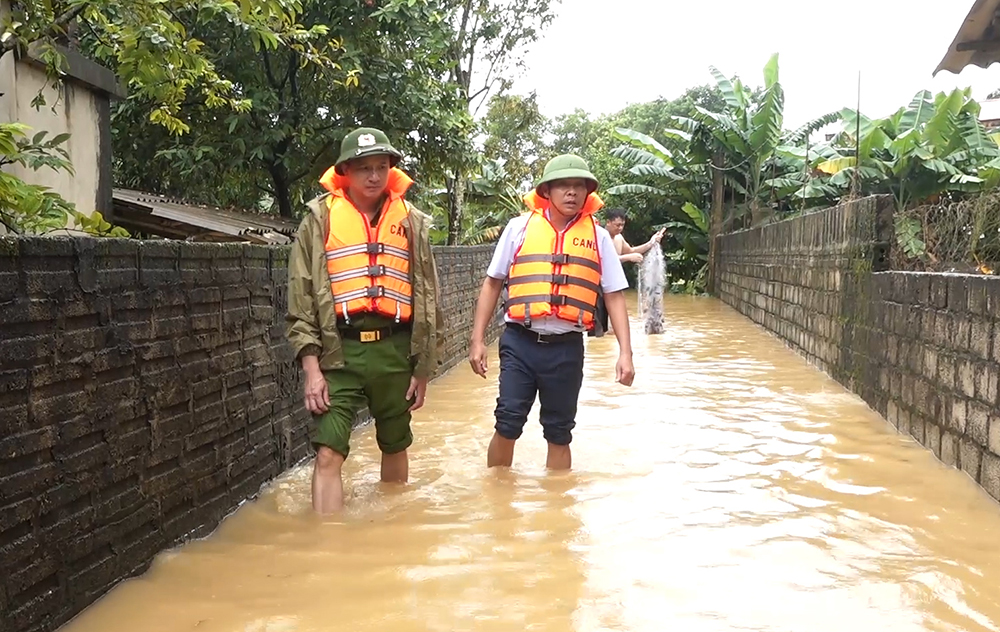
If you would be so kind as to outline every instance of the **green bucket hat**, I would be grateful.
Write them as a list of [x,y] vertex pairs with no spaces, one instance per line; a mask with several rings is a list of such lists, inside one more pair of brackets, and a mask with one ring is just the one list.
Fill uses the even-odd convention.
[[395,167],[402,157],[402,153],[392,146],[384,132],[375,128],[363,127],[350,132],[342,141],[340,155],[334,166],[338,174],[343,174],[342,165],[352,159],[372,155],[390,155],[390,166]]
[[599,186],[599,180],[590,172],[589,167],[585,160],[573,154],[563,154],[553,158],[546,163],[541,178],[536,185],[535,189],[539,196],[548,199],[547,194],[540,190],[541,185],[557,180],[563,179],[580,178],[588,181],[588,195],[596,191]]

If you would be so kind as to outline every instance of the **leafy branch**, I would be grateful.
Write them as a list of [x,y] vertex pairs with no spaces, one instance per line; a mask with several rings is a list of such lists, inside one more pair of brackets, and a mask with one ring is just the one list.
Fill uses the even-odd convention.
[[[17,234],[43,234],[75,226],[92,235],[128,237],[128,232],[121,228],[110,225],[97,211],[90,217],[76,210],[75,205],[47,187],[29,184],[8,171],[0,171],[0,222],[7,231]],[[31,128],[19,123],[0,123],[0,168],[17,165],[35,171],[47,168],[72,174],[74,171],[67,152],[63,146],[70,134],[60,134],[48,140],[46,131],[40,131],[29,139],[27,134]]]

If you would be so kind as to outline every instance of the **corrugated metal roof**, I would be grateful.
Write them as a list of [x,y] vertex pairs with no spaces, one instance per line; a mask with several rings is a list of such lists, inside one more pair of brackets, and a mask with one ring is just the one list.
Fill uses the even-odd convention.
[[189,239],[212,240],[213,235],[264,244],[287,244],[292,242],[299,223],[284,218],[230,210],[195,204],[165,196],[126,189],[115,189],[113,193],[114,207],[114,222],[128,229],[130,224],[137,230],[169,237],[176,237],[183,233]]
[[943,69],[956,74],[960,73],[966,66],[973,65],[984,68],[1000,60],[1000,19],[998,19],[998,7],[1000,7],[1000,0],[976,0],[962,24],[947,52],[933,73],[934,76]]

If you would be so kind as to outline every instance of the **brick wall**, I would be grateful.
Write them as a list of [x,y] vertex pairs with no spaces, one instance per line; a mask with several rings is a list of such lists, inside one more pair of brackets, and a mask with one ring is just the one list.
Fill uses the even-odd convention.
[[[445,321],[445,340],[442,365],[439,374],[467,359],[471,326],[479,293],[494,249],[493,245],[471,247],[453,246],[439,246],[434,249],[441,289],[441,297]],[[502,325],[502,311],[498,309],[487,331],[487,339],[492,340],[499,336]]]
[[[15,632],[54,630],[122,579],[144,571],[156,553],[189,537],[207,535],[234,508],[257,493],[263,483],[311,454],[307,438],[308,415],[302,406],[298,368],[283,336],[288,250],[254,246],[118,240],[0,238],[0,568],[0,631]],[[448,332],[446,368],[464,358],[473,308],[491,248],[440,248],[437,253]]]
[[760,228],[720,236],[718,243],[719,298],[785,341],[859,396],[902,432],[908,433],[945,463],[963,470],[995,498],[1000,500],[1000,407],[997,400],[1000,370],[1000,277],[886,271],[892,230],[892,200],[885,197],[872,197]]

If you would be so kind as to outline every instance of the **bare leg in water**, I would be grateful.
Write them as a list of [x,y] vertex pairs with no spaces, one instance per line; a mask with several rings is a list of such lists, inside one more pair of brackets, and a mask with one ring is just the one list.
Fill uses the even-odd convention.
[[[342,468],[345,461],[343,456],[326,446],[320,446],[315,459],[312,480],[312,500],[314,510],[320,514],[330,514],[343,509],[343,491]],[[408,479],[408,459],[407,450],[392,454],[383,454],[381,465],[381,481],[389,483],[406,483]]]
[[548,449],[546,463],[547,470],[567,470],[571,469],[572,462],[571,449],[569,445],[557,445],[552,443],[548,443]]
[[339,511],[343,508],[343,492],[342,469],[345,460],[343,456],[326,446],[319,446],[314,464],[312,483],[312,500],[314,510],[320,514],[327,514]]
[[515,442],[517,441],[504,438],[499,433],[495,432],[488,448],[487,463],[487,467],[510,467],[512,464]]
[[[514,449],[516,441],[505,438],[495,432],[488,448],[487,467],[511,467],[513,459]],[[548,449],[546,463],[547,470],[569,470],[572,464],[571,449],[569,445],[559,445],[547,443]]]
[[407,450],[391,454],[383,453],[381,459],[381,481],[384,483],[406,483],[408,480],[408,461]]

